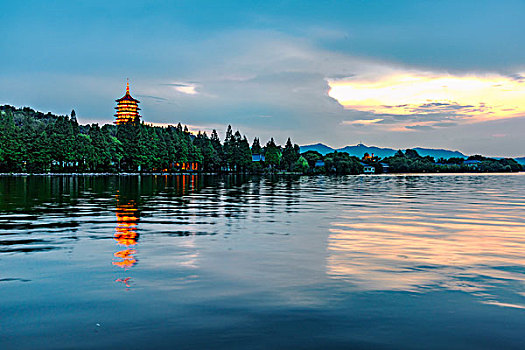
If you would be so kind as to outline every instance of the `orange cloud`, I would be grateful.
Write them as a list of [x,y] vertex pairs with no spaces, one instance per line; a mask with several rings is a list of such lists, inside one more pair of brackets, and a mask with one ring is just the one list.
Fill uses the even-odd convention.
[[[423,125],[442,120],[452,120],[456,122],[468,123],[499,119],[516,117],[525,115],[525,82],[521,79],[497,74],[475,75],[458,75],[399,70],[380,76],[357,76],[341,79],[327,79],[330,87],[329,96],[335,99],[345,108],[367,112],[380,116],[418,116],[419,121],[408,121],[396,123],[408,126]],[[353,121],[346,124],[372,124],[376,122]]]

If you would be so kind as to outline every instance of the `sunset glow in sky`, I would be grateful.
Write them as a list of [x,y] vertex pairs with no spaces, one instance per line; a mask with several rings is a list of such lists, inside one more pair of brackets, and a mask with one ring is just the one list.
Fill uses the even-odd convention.
[[[371,113],[375,115],[402,116],[419,115],[429,117],[422,121],[407,123],[407,125],[432,125],[437,122],[431,117],[438,115],[447,119],[440,118],[441,123],[445,120],[458,123],[472,123],[509,118],[522,117],[525,113],[525,78],[519,78],[504,76],[496,74],[478,75],[464,75],[438,74],[419,72],[400,72],[392,75],[375,77],[370,79],[357,77],[338,80],[329,80],[330,89],[329,96],[335,99],[346,108]],[[358,120],[355,124],[381,124],[385,119],[380,118],[365,120]]]
[[525,104],[525,47],[523,43],[525,1],[478,1],[474,2],[442,1],[345,1],[315,2],[271,0],[259,3],[236,1],[100,1],[78,2],[46,1],[0,2],[0,103],[19,107],[28,106],[41,111],[67,115],[74,108],[81,123],[113,123],[114,100],[123,95],[126,79],[130,79],[132,95],[140,100],[144,122],[162,125],[182,123],[192,126],[192,130],[218,130],[223,137],[228,123],[251,139],[257,135],[265,143],[271,136],[282,145],[288,137],[302,145],[321,142],[336,148],[361,143],[392,148],[429,147],[459,150],[468,154],[479,153],[495,156],[524,156]]

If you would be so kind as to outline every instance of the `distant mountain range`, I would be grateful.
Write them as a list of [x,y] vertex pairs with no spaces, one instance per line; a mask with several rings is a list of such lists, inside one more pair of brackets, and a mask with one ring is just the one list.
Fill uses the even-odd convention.
[[[302,153],[311,150],[316,151],[324,155],[335,151],[344,152],[357,157],[362,158],[365,153],[373,154],[382,158],[393,156],[398,151],[390,148],[383,148],[372,146],[367,146],[363,144],[360,144],[352,146],[347,146],[339,149],[335,149],[321,143],[316,143],[318,144],[307,145],[299,147]],[[441,149],[430,149],[417,147],[419,148],[413,148],[422,156],[430,156],[436,159],[443,158],[447,159],[454,157],[467,158],[467,156],[458,151],[454,151]],[[523,159],[525,162],[525,157]]]
[[521,157],[517,158],[514,158],[517,162],[523,165],[525,165],[525,157]]

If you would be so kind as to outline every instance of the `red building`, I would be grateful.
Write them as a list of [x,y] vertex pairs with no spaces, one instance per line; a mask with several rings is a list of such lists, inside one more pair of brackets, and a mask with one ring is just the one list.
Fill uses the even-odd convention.
[[139,123],[140,118],[138,105],[140,101],[135,99],[130,95],[129,88],[129,82],[127,82],[126,93],[122,98],[116,100],[118,106],[114,108],[118,111],[115,115],[116,119],[115,124],[120,125],[126,123]]

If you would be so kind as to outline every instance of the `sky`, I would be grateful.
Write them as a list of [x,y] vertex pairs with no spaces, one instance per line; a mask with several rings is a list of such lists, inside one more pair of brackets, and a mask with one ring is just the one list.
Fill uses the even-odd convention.
[[392,148],[428,147],[459,150],[467,154],[483,154],[491,156],[525,156],[525,102],[525,1],[351,1],[198,1],[14,1],[0,0],[0,103],[68,115],[74,108],[81,123],[112,123],[116,100],[125,93],[126,78],[130,80],[131,95],[140,100],[144,122],[162,125],[182,123],[194,130],[209,131],[216,128],[221,136],[229,123],[250,139],[258,135],[263,143],[273,136],[281,144],[290,136],[294,142],[302,145],[321,142],[336,148],[359,143]]

